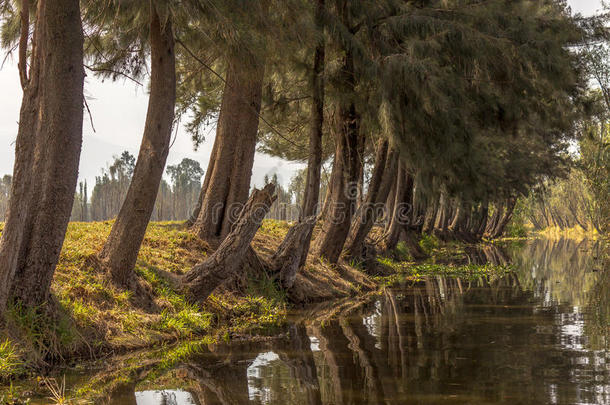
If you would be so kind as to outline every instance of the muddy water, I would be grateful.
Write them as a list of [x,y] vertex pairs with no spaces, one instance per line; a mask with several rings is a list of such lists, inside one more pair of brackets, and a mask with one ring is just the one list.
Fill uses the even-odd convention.
[[[471,281],[441,277],[393,286],[369,302],[345,311],[338,317],[318,321],[314,314],[305,314],[305,320],[290,325],[279,338],[263,343],[232,344],[189,357],[171,369],[153,377],[142,370],[142,380],[109,391],[106,402],[113,404],[159,405],[164,404],[462,404],[610,404],[610,282],[595,260],[596,246],[590,242],[536,240],[498,252],[485,252],[472,260],[512,261],[516,272],[495,280],[482,279]],[[94,374],[68,378],[68,391],[95,379]]]

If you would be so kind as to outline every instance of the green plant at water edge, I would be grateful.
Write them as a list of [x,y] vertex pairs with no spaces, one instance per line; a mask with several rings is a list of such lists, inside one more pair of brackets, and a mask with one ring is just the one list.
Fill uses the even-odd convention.
[[400,241],[397,245],[394,251],[394,254],[396,258],[400,261],[412,261],[413,259],[409,251],[409,249],[405,241]]
[[439,240],[433,235],[423,234],[421,240],[419,241],[419,245],[426,254],[431,255],[436,248],[437,250],[440,244]]
[[21,374],[24,372],[23,364],[17,351],[9,339],[7,339],[0,343],[0,381],[9,379],[13,376]]

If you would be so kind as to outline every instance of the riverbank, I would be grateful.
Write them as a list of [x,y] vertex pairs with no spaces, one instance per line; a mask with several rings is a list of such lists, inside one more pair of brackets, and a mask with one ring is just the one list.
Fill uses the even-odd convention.
[[[154,298],[153,308],[140,307],[130,292],[115,288],[106,275],[97,270],[93,258],[108,236],[113,222],[98,223],[70,223],[52,287],[54,308],[45,315],[13,306],[8,309],[6,324],[0,333],[0,380],[6,381],[22,376],[42,373],[56,366],[70,366],[82,361],[111,356],[170,343],[210,336],[214,339],[259,333],[275,328],[284,322],[287,306],[293,303],[301,304],[353,296],[376,287],[374,282],[358,270],[348,265],[336,267],[327,265],[322,262],[309,263],[299,276],[289,297],[265,274],[247,274],[218,289],[202,306],[190,304],[183,295],[173,289],[163,276],[164,271],[182,275],[211,252],[211,248],[177,223],[151,223],[139,255],[136,270],[141,279]],[[275,221],[265,220],[253,243],[262,260],[270,257],[286,234],[290,224]]]
[[[333,266],[311,257],[295,282],[294,288],[287,293],[279,289],[274,281],[263,272],[256,274],[246,273],[219,289],[202,305],[192,305],[164,279],[164,272],[183,274],[211,252],[211,248],[177,223],[153,223],[149,226],[138,260],[136,271],[155,299],[152,307],[140,307],[130,292],[115,288],[106,275],[97,270],[93,258],[111,230],[112,222],[70,224],[52,288],[55,308],[47,317],[12,306],[8,312],[7,323],[0,333],[0,379],[6,382],[20,377],[43,375],[53,369],[70,367],[83,363],[93,364],[100,359],[120,359],[121,355],[180,343],[175,356],[171,352],[165,361],[169,363],[184,350],[189,351],[196,345],[275,334],[286,321],[288,310],[317,303],[344,301],[320,312],[330,318],[335,308],[340,308],[394,283],[419,280],[426,276],[447,275],[471,279],[505,274],[509,269],[505,260],[497,252],[456,243],[442,243],[433,237],[424,237],[418,244],[431,257],[425,262],[415,262],[409,256],[403,243],[388,257],[379,257],[377,262],[380,272],[375,276],[368,276],[356,261]],[[264,262],[270,258],[290,227],[288,223],[265,219],[252,245]],[[127,367],[119,361],[118,370]]]

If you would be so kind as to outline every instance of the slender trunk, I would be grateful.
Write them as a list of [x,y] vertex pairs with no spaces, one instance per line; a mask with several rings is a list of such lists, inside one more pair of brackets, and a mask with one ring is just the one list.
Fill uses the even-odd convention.
[[[348,235],[357,200],[357,190],[358,178],[362,165],[362,157],[364,150],[364,138],[360,128],[360,116],[353,101],[347,103],[340,101],[337,106],[334,132],[336,148],[329,207],[320,233],[315,242],[317,255],[325,257],[330,263],[337,263]],[[348,50],[344,58],[342,73],[346,92],[351,94],[355,91],[356,83],[354,60],[352,53]],[[346,22],[348,16],[343,16]]]
[[392,250],[396,248],[402,231],[408,224],[411,217],[414,178],[407,171],[403,163],[401,161],[396,182],[396,190],[394,208],[387,234],[385,236],[385,244],[387,250]]
[[74,201],[82,139],[84,71],[83,66],[83,34],[78,0],[39,0],[33,43],[29,78],[21,76],[25,81],[16,146],[16,153],[12,186],[7,219],[0,243],[0,314],[10,298],[28,307],[39,307],[47,302],[50,292],[50,286],[63,242]]
[[[325,59],[325,45],[323,39],[318,44],[315,51],[312,81],[312,124],[310,132],[309,145],[309,154],[304,196],[301,218],[309,217],[316,214],[320,189],[322,157],[322,146],[324,111],[324,78],[323,78]],[[316,26],[319,31],[324,27],[322,21],[325,4],[325,0],[318,0],[316,14]]]
[[510,221],[512,217],[516,203],[516,198],[511,198],[507,200],[506,208],[501,218],[498,222],[492,233],[490,235],[491,238],[498,238],[503,234],[506,227]]
[[348,235],[357,200],[357,184],[361,163],[361,136],[359,128],[359,118],[355,110],[353,103],[347,108],[339,107],[338,115],[340,122],[335,136],[336,140],[335,164],[333,171],[332,188],[330,192],[329,208],[320,233],[315,242],[317,255],[325,257],[330,263],[336,263],[340,256],[346,239]]
[[346,245],[346,250],[349,256],[356,258],[362,257],[364,253],[364,246],[365,240],[370,231],[377,220],[383,214],[383,204],[387,199],[393,180],[396,175],[396,171],[398,163],[398,158],[397,153],[389,149],[389,145],[387,140],[382,140],[378,149],[375,161],[375,165],[366,198],[354,218]]
[[256,144],[261,103],[264,67],[253,57],[243,59],[243,55],[233,55],[228,58],[227,76],[212,154],[202,189],[204,193],[201,199],[201,206],[193,228],[200,238],[212,241],[220,241],[230,232],[231,228],[248,197]]
[[[322,158],[322,145],[324,114],[324,86],[325,46],[324,39],[320,39],[315,51],[311,85],[312,93],[312,124],[310,132],[308,165],[302,209],[299,218],[299,223],[306,222],[308,218],[313,217],[317,214],[320,189]],[[300,242],[296,245],[289,241],[288,234],[284,243],[288,246],[294,246],[296,251],[292,258],[296,262],[284,263],[281,278],[284,287],[289,288],[293,285],[298,269],[305,265],[309,251],[315,221],[309,226],[301,227],[304,234],[293,237],[293,241]],[[315,17],[317,29],[322,33],[324,28],[323,16],[325,8],[325,0],[318,0]]]
[[139,154],[130,186],[112,230],[100,254],[101,260],[108,268],[115,282],[128,287],[134,276],[133,269],[135,265],[140,247],[153,211],[168,154],[174,116],[176,88],[174,41],[171,23],[167,22],[162,27],[155,7],[151,1],[150,20],[151,67],[151,89],[145,126]]

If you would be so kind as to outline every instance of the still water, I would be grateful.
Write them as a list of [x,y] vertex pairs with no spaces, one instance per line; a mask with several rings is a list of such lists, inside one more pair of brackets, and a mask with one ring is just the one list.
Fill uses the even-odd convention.
[[107,403],[149,405],[174,404],[572,404],[610,404],[610,278],[595,260],[597,246],[592,242],[533,240],[522,246],[483,252],[473,256],[472,260],[511,261],[515,266],[515,272],[499,279],[461,280],[441,277],[395,285],[370,301],[345,310],[338,316],[321,318],[314,313],[295,314],[296,319],[279,338],[259,343],[244,343],[220,346],[205,354],[195,355],[163,374],[121,387],[108,396]]

